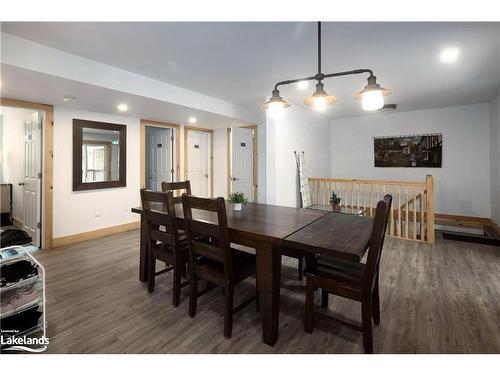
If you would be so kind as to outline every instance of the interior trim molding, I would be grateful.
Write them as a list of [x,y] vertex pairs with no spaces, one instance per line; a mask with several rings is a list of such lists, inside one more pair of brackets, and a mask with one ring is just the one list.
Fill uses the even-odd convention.
[[500,239],[500,225],[490,218],[469,216],[456,215],[442,214],[437,213],[435,216],[435,221],[436,225],[451,226],[484,230],[487,228],[491,234],[491,229]]
[[436,213],[435,216],[435,224],[438,225],[459,226],[466,227],[479,228],[485,225],[491,225],[492,220],[490,218],[469,216],[457,215],[444,214]]
[[146,156],[146,150],[145,127],[147,126],[163,128],[167,128],[174,129],[174,136],[176,152],[175,171],[176,169],[176,181],[181,181],[180,174],[180,152],[181,154],[180,145],[180,139],[181,135],[180,129],[180,125],[171,123],[157,121],[144,119],[140,119],[140,157],[141,183],[140,187],[145,189],[145,174],[146,162],[145,164]]
[[490,219],[490,224],[493,229],[496,233],[499,238],[500,236],[500,225],[497,223],[492,219]]
[[0,97],[0,106],[39,110],[45,112],[45,120],[43,124],[42,135],[42,143],[43,161],[42,170],[43,175],[42,182],[43,188],[42,190],[43,198],[41,210],[42,232],[42,238],[41,245],[42,249],[50,249],[53,245],[53,147],[54,107],[51,105]]
[[140,221],[133,222],[99,229],[80,233],[66,236],[58,237],[53,239],[53,247],[55,248],[84,241],[103,237],[124,232],[140,228]]

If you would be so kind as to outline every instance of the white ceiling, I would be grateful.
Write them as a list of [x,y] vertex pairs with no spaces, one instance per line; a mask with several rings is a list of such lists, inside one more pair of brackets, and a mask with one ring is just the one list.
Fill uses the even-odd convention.
[[[7,65],[1,63],[1,71],[2,83],[1,90],[2,96],[6,97],[56,105],[62,107],[92,111],[167,122],[177,124],[188,125],[189,116],[197,118],[197,123],[190,125],[215,129],[246,125],[248,124],[237,119],[166,102],[143,97],[54,76]],[[71,103],[65,103],[62,98],[67,95],[75,96],[78,101]],[[127,112],[120,112],[117,108],[119,103],[125,103],[128,107]]]
[[[1,23],[2,31],[78,55],[235,103],[255,108],[269,95],[275,83],[280,80],[312,75],[316,72],[316,23],[287,23],[283,22],[261,23],[127,23],[24,23]],[[500,89],[500,23],[330,23],[323,23],[323,69],[324,73],[361,68],[372,68],[383,86],[394,91],[386,102],[397,103],[400,110],[409,110],[457,105],[489,101]],[[353,95],[366,84],[365,76],[350,76],[325,81],[325,90],[338,97],[338,103],[326,114],[331,118],[355,116],[362,114],[359,103],[353,100]],[[445,46],[457,46],[461,52],[458,62],[448,65],[439,62],[439,53]],[[300,102],[314,90],[299,91],[294,87],[282,88],[282,96],[295,103]]]

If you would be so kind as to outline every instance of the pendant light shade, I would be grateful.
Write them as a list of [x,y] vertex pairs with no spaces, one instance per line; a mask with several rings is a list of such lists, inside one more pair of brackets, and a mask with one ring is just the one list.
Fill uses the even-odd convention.
[[366,111],[372,111],[381,109],[384,105],[384,96],[390,95],[391,91],[380,86],[376,81],[376,77],[371,75],[368,79],[368,84],[364,88],[364,89],[355,95],[356,99],[362,99],[362,109]]
[[309,97],[304,100],[305,104],[312,107],[316,110],[321,111],[325,111],[326,107],[331,105],[336,102],[336,97],[328,94],[324,91],[324,87],[322,83],[318,82],[316,86],[316,91]]
[[269,101],[265,102],[262,106],[268,110],[269,117],[273,119],[279,118],[283,116],[285,108],[291,107],[290,106],[289,102],[280,97],[279,90],[275,89],[272,93],[272,96]]

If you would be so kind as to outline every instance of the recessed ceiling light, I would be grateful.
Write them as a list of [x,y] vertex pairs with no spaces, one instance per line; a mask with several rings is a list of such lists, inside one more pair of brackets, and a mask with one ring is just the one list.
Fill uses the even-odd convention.
[[193,123],[192,124],[197,122],[197,121],[196,117],[191,117],[188,119],[189,123]]
[[447,47],[441,51],[440,58],[440,60],[444,63],[451,63],[455,62],[458,58],[460,53],[459,49],[455,47]]
[[124,112],[128,110],[128,106],[126,104],[120,103],[122,104],[119,104],[117,108],[118,108],[119,111]]
[[65,103],[69,103],[76,102],[77,100],[77,98],[73,96],[64,96],[63,98],[63,102]]
[[297,83],[297,88],[300,90],[304,90],[308,88],[309,86],[309,82],[307,81],[300,81],[298,82]]

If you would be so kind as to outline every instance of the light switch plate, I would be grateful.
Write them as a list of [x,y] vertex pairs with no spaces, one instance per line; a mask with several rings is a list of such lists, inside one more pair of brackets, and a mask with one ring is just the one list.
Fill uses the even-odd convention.
[[102,209],[101,207],[97,207],[96,209],[95,207],[95,214],[94,212],[95,217],[101,217],[102,215]]

